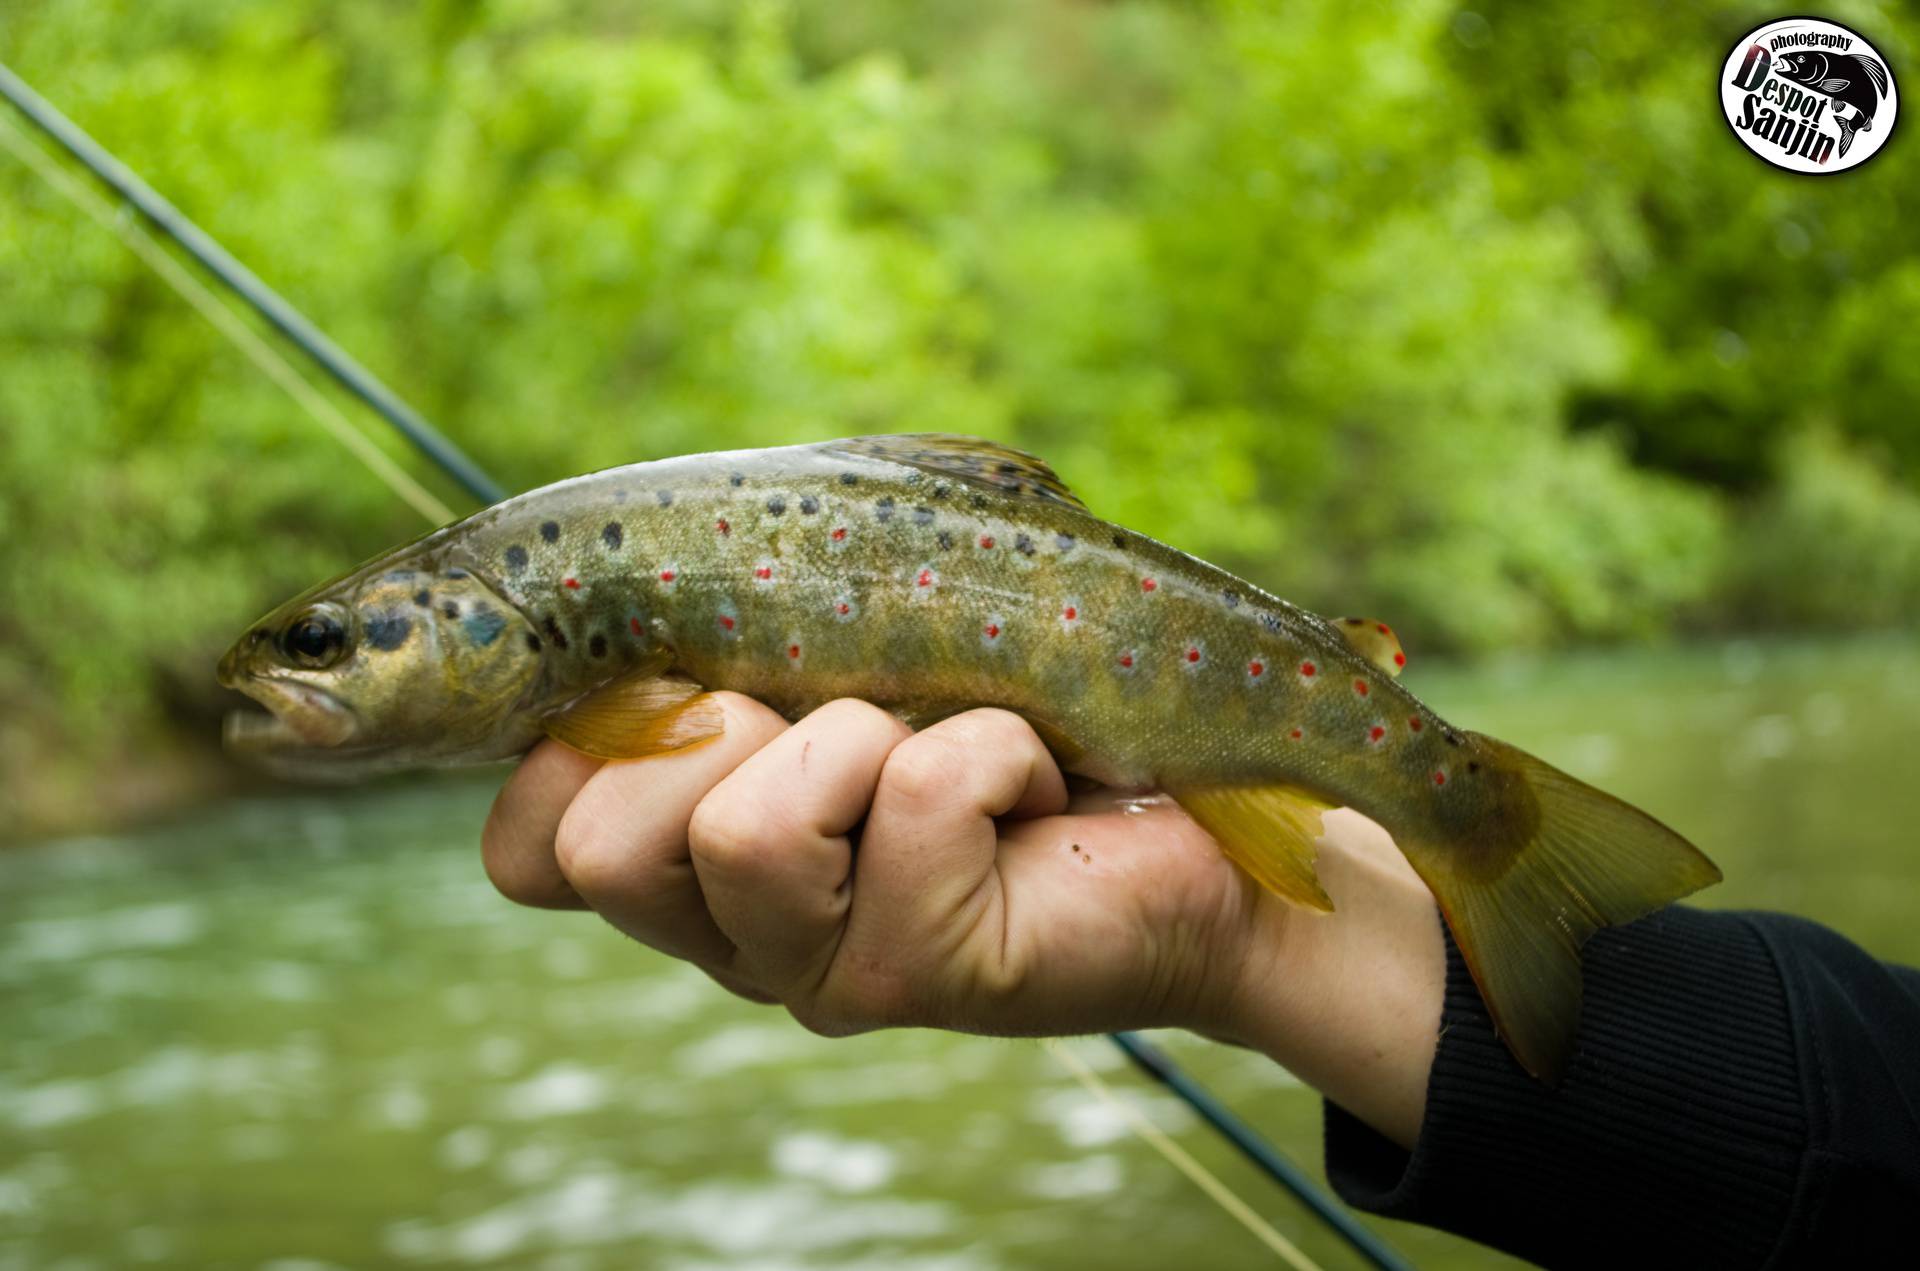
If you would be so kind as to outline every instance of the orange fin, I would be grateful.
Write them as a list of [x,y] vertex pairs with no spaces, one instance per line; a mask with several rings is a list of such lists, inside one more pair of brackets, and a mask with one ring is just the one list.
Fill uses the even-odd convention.
[[1044,461],[1031,454],[980,438],[947,434],[905,434],[858,437],[830,444],[829,449],[883,459],[1008,494],[1019,495],[1085,509],[1082,502]]
[[637,758],[677,751],[721,735],[724,719],[719,707],[701,686],[682,678],[642,672],[624,676],[582,697],[544,721],[548,735],[587,755],[608,759]]
[[1390,626],[1378,619],[1349,616],[1335,620],[1329,620],[1352,648],[1391,676],[1397,677],[1408,662],[1402,645]]
[[1466,734],[1465,771],[1457,763],[1444,797],[1472,793],[1474,782],[1485,783],[1486,810],[1461,825],[1453,841],[1442,841],[1435,831],[1394,836],[1405,855],[1433,893],[1499,1033],[1524,1070],[1551,1084],[1559,1080],[1573,1052],[1581,1002],[1580,946],[1600,927],[1628,922],[1721,879],[1720,871],[1686,839],[1634,807],[1583,783],[1520,750],[1479,734]]
[[1322,912],[1333,912],[1334,905],[1321,886],[1314,869],[1322,813],[1328,806],[1286,786],[1222,786],[1170,790],[1184,810],[1218,842],[1225,855],[1263,887],[1298,905]]

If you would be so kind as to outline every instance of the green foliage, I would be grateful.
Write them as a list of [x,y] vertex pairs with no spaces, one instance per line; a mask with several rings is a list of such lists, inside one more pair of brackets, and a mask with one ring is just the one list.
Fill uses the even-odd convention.
[[[1870,518],[1909,504],[1920,444],[1903,411],[1920,390],[1920,247],[1898,227],[1920,175],[1894,157],[1840,180],[1791,180],[1746,155],[1711,109],[1710,75],[1757,5],[1641,19],[1628,5],[1254,2],[753,3],[518,0],[414,6],[318,0],[27,0],[0,17],[0,54],[516,488],[642,457],[878,431],[985,432],[1047,454],[1100,512],[1227,564],[1309,606],[1387,614],[1422,652],[1655,634],[1684,614],[1802,623],[1909,615],[1920,562],[1876,550]],[[399,504],[115,242],[10,161],[0,163],[0,657],[7,749],[48,728],[87,747],[136,735],[183,702],[209,701],[210,661],[226,638],[277,598],[420,529]],[[1766,487],[1768,449],[1812,419],[1882,447],[1894,476],[1867,479],[1838,439],[1793,452],[1770,499],[1812,577],[1763,569],[1726,490]],[[1871,561],[1888,602],[1864,607],[1814,583]],[[1837,12],[1903,56],[1886,14],[1853,4]]]

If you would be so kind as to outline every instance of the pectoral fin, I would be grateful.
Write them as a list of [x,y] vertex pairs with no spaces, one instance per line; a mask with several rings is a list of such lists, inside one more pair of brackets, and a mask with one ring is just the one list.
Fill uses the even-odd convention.
[[1818,87],[1823,91],[1830,94],[1838,94],[1850,86],[1850,79],[1836,77],[1823,80]]
[[638,758],[681,750],[721,735],[724,715],[703,687],[680,677],[641,672],[614,681],[582,697],[544,721],[548,735],[587,755],[608,759]]
[[1263,887],[1296,904],[1322,912],[1333,912],[1334,906],[1317,879],[1314,866],[1323,810],[1328,806],[1286,786],[1227,786],[1170,790],[1185,811],[1219,843],[1225,855]]

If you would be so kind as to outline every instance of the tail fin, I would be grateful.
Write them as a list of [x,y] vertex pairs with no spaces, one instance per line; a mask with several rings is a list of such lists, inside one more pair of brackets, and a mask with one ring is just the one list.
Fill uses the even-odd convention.
[[1720,870],[1688,841],[1653,818],[1509,745],[1472,733],[1466,739],[1500,805],[1490,824],[1463,828],[1458,843],[1402,841],[1402,849],[1435,896],[1499,1033],[1524,1069],[1549,1083],[1557,1083],[1572,1052],[1581,999],[1580,947],[1601,926],[1625,923],[1721,879]]
[[[1857,127],[1852,120],[1837,114],[1833,117],[1839,133],[1839,156],[1844,158],[1852,142]],[[1858,127],[1864,128],[1865,124]]]

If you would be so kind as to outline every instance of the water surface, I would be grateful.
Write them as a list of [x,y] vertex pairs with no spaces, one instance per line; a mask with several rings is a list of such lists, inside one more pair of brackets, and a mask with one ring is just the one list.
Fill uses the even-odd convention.
[[[495,897],[474,847],[495,776],[232,803],[142,834],[54,843],[0,854],[0,1268],[235,1267],[296,1271],[375,1266],[962,1271],[1008,1268],[1268,1267],[1273,1259],[1060,1072],[1037,1044],[908,1031],[828,1042],[579,916],[518,910]],[[1884,957],[1920,963],[1913,826],[1920,823],[1920,653],[1900,644],[1730,645],[1656,654],[1587,656],[1468,672],[1415,667],[1413,685],[1458,722],[1507,737],[1641,804],[1696,838],[1729,877],[1703,904],[1791,909],[1830,923]],[[1318,1101],[1263,1059],[1169,1034],[1161,1038],[1295,1158],[1318,1166]],[[1091,1039],[1075,1047],[1326,1266],[1354,1265],[1335,1242]],[[1483,1249],[1386,1222],[1380,1228],[1424,1267],[1498,1266]]]

